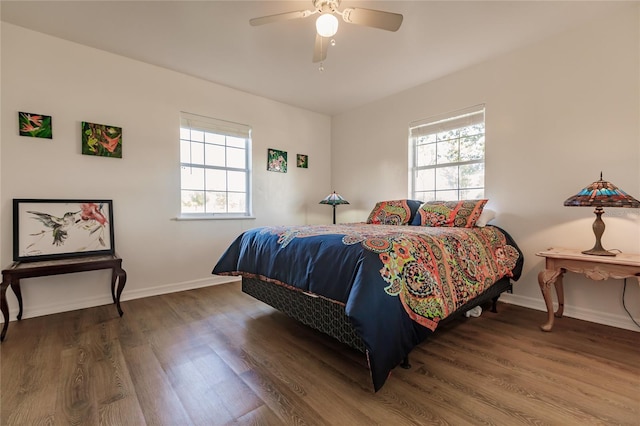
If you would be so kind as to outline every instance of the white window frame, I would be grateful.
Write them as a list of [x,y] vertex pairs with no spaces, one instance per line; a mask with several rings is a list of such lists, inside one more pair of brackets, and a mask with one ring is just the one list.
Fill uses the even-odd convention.
[[[180,214],[178,219],[243,219],[252,218],[252,189],[251,126],[185,112],[180,112],[180,171],[181,175],[180,192]],[[244,191],[238,191],[229,188],[229,180],[225,178],[224,189],[219,188],[214,191],[207,188],[207,171],[224,171],[226,176],[230,173],[245,173]],[[204,204],[201,211],[196,212],[185,210],[183,203],[183,193],[188,191],[203,192],[204,198]],[[207,210],[207,195],[214,193],[225,193],[226,207],[226,212]],[[199,188],[189,188],[184,181],[183,176],[187,169],[202,172],[203,178]],[[222,165],[206,160],[207,146],[211,147],[224,148],[224,161]],[[244,150],[244,167],[233,167],[229,165],[229,150]],[[230,195],[244,195],[244,211],[229,211]],[[209,136],[217,136],[218,142],[195,141],[191,135],[191,131],[198,132],[203,132]],[[204,148],[199,159],[192,152],[198,144],[204,143]],[[238,139],[244,139],[244,147],[237,146]],[[219,136],[224,137],[224,145],[219,142]]]
[[[485,165],[485,105],[481,104],[468,108],[410,123],[409,128],[409,198],[425,201],[448,201],[466,199],[484,199]],[[450,147],[457,146],[458,158],[451,158],[440,155],[439,150],[448,145]],[[462,172],[465,168],[468,170],[477,169],[476,175],[472,175],[472,182],[465,182],[470,175]],[[451,179],[443,178],[446,173],[450,175],[457,173],[456,182],[450,185]],[[467,145],[465,148],[465,143],[472,143],[473,147]],[[474,133],[468,137],[469,132]]]

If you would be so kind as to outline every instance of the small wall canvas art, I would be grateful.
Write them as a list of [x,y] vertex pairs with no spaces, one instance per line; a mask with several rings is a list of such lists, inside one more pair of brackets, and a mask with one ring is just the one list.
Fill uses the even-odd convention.
[[122,158],[122,128],[114,126],[97,124],[86,122],[82,122],[82,154],[118,158]]
[[297,155],[297,167],[302,168],[308,168],[308,155],[298,154]]
[[46,115],[22,112],[19,112],[19,132],[20,136],[24,136],[42,138],[52,139],[52,117]]
[[285,173],[287,172],[287,152],[269,148],[268,151],[268,159],[267,170],[270,171]]

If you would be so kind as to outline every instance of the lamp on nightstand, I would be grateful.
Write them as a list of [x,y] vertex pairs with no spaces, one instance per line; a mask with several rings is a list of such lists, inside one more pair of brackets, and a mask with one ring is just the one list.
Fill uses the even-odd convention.
[[325,204],[332,205],[333,209],[333,224],[336,224],[336,206],[340,204],[349,204],[349,202],[347,201],[341,196],[334,191],[333,193],[329,195],[319,202],[319,204]]
[[640,201],[627,194],[611,183],[603,180],[601,171],[600,179],[583,189],[577,194],[567,199],[564,203],[565,206],[580,206],[595,207],[594,211],[596,218],[593,224],[593,229],[596,239],[595,245],[591,250],[581,251],[585,254],[604,256],[615,256],[616,253],[605,250],[601,244],[601,237],[605,229],[605,225],[601,218],[604,213],[603,207],[617,207],[640,208]]

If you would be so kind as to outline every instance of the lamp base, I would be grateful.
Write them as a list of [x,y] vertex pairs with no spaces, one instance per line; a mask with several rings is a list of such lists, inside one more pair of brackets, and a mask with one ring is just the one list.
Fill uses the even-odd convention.
[[594,247],[590,250],[582,251],[583,254],[591,255],[606,256],[616,256],[616,253],[608,251],[602,247],[601,242],[601,238],[603,233],[605,229],[605,225],[601,218],[602,214],[604,214],[604,210],[601,206],[597,206],[594,211],[596,218],[592,226],[596,240]]
[[600,248],[602,249],[591,248],[593,249],[582,251],[583,254],[591,255],[604,256],[615,256],[618,254],[613,252]]

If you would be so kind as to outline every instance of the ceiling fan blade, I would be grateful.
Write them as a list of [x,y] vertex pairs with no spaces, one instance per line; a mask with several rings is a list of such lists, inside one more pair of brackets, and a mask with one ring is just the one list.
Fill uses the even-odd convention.
[[400,27],[403,20],[403,15],[389,12],[362,8],[348,8],[343,11],[342,15],[345,22],[391,31],[397,31]]
[[301,18],[305,18],[316,12],[314,11],[305,10],[303,11],[296,11],[277,14],[254,18],[249,21],[251,26],[257,26],[271,23],[281,21]]
[[313,63],[322,62],[326,59],[327,55],[327,51],[329,44],[329,38],[325,38],[316,33],[316,35],[313,58]]

